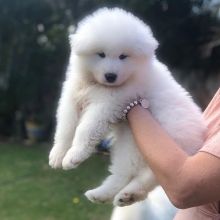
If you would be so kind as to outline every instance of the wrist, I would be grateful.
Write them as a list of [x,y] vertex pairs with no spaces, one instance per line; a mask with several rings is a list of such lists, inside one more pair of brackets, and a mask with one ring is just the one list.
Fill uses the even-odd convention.
[[136,119],[140,118],[146,117],[146,114],[150,114],[149,110],[146,108],[144,108],[140,105],[138,105],[134,107],[128,112],[127,116],[127,120],[129,121],[138,120]]
[[128,118],[128,112],[130,116],[131,112],[136,111],[138,111],[134,109],[148,109],[150,105],[149,106],[149,101],[146,99],[139,98],[135,100],[134,100],[131,102],[126,106],[125,107],[123,111],[122,118],[122,120],[127,120]]
[[148,100],[140,98],[140,99],[135,100],[132,102],[131,102],[124,108],[123,113],[122,119],[124,119],[124,120],[128,119],[128,113],[129,113],[138,107],[142,108],[143,109],[147,109],[149,108],[149,104]]

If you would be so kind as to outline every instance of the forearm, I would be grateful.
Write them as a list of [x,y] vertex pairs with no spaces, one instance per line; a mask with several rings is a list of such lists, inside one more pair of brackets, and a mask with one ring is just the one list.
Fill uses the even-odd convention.
[[128,115],[128,120],[130,125],[136,142],[142,154],[153,171],[161,185],[164,187],[167,192],[174,192],[176,187],[176,180],[179,175],[180,177],[181,170],[185,161],[187,157],[186,153],[181,150],[180,148],[168,135],[152,117],[150,113],[146,110],[138,106],[130,111]]
[[[128,120],[136,142],[146,161],[151,168],[162,186],[173,203],[180,207],[197,205],[216,198],[215,191],[212,195],[208,195],[203,190],[210,189],[209,178],[215,179],[215,176],[209,176],[210,169],[213,169],[212,164],[207,166],[207,170],[204,169],[204,161],[201,162],[201,153],[195,157],[189,157],[178,145],[161,127],[156,120],[154,120],[150,113],[146,110],[139,106],[137,106],[131,110],[128,115]],[[217,185],[211,186],[216,189]],[[180,204],[183,202],[189,204]],[[210,194],[210,190],[208,190]]]

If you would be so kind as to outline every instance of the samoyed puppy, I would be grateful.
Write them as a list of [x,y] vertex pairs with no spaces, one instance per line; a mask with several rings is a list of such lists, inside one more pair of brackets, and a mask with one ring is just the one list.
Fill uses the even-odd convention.
[[114,134],[115,143],[111,148],[111,165],[109,169],[111,174],[98,188],[87,191],[85,195],[92,201],[102,203],[112,201],[117,206],[124,206],[145,199],[147,195],[157,184],[155,177],[140,153],[135,143],[130,129],[126,120],[122,120],[123,110],[130,102],[143,98],[148,100],[150,104],[149,110],[153,116],[176,142],[189,154],[195,153],[202,146],[205,128],[200,110],[193,101],[189,95],[174,79],[166,66],[157,60],[155,53],[158,43],[148,25],[130,13],[118,8],[102,8],[87,17],[80,22],[75,33],[70,36],[71,48],[70,60],[57,111],[57,123],[53,147],[49,156],[49,163],[52,168],[62,168],[66,170],[75,168],[95,151],[95,147],[111,130]]

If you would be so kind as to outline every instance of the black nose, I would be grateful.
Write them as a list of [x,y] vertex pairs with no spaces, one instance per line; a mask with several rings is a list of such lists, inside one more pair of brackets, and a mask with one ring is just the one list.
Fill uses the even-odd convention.
[[112,83],[116,81],[117,75],[114,73],[107,73],[106,72],[105,77],[107,81],[107,82]]

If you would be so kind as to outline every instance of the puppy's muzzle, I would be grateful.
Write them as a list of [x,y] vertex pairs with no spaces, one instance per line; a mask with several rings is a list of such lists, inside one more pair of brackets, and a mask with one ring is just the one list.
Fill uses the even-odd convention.
[[118,76],[114,73],[106,73],[105,76],[106,81],[109,83],[114,83],[116,81],[117,77]]

